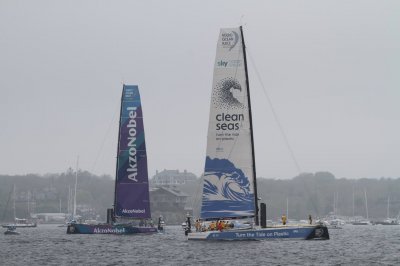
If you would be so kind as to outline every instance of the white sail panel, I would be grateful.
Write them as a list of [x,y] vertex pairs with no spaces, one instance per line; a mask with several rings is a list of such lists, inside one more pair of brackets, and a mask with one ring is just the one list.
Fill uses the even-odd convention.
[[207,141],[207,152],[204,175],[203,192],[201,214],[202,219],[255,216],[254,187],[253,166],[250,119],[248,101],[248,97],[245,68],[244,53],[240,28],[226,28],[221,30],[218,41],[214,70],[213,86],[211,99],[209,125]]

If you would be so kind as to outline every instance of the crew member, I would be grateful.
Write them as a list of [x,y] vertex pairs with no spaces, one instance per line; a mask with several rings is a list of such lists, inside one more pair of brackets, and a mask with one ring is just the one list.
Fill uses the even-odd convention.
[[215,227],[215,222],[213,221],[211,222],[209,227],[210,231],[214,231]]
[[221,220],[217,222],[217,229],[218,231],[222,231],[223,227],[222,229],[222,221]]
[[201,231],[201,225],[199,219],[197,219],[195,223],[195,227],[197,232]]
[[282,218],[282,224],[285,225],[286,225],[287,218],[286,215],[282,215],[281,220]]

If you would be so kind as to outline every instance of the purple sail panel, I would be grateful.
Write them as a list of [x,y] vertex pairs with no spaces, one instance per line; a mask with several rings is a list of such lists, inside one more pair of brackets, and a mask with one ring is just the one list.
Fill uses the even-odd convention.
[[119,135],[118,147],[117,170],[115,196],[115,212],[116,216],[136,218],[150,218],[149,186],[148,181],[147,161],[144,132],[142,110],[140,99],[139,91],[137,86],[132,86],[124,85],[121,106],[121,111]]

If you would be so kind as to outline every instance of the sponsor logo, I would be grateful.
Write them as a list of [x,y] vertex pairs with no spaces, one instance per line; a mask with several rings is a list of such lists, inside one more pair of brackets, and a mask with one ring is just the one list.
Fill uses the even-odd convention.
[[221,44],[223,48],[229,48],[229,52],[230,51],[235,47],[239,40],[239,35],[237,32],[233,31],[229,32],[223,32],[221,38]]
[[94,233],[97,234],[120,234],[125,233],[125,228],[121,227],[123,228],[99,228],[95,227],[94,229]]
[[124,209],[123,208],[122,213],[131,214],[133,213],[138,214],[142,213],[144,214],[146,212],[145,209]]
[[240,126],[240,121],[244,121],[244,114],[229,114],[221,113],[216,115],[216,121],[218,121],[218,123],[216,125],[216,129],[219,130],[239,130]]
[[289,237],[289,232],[285,231],[280,232],[276,231],[273,233],[274,238],[275,237]]
[[[239,130],[241,125],[245,119],[244,111],[245,111],[247,106],[245,94],[238,80],[232,77],[228,77],[218,82],[213,91],[213,98],[212,100],[215,108],[226,110],[230,110],[229,113],[225,112],[217,113],[215,117],[216,121],[216,130]],[[229,136],[230,140],[233,136]]]
[[227,61],[221,61],[223,60],[219,61],[218,60],[217,65],[219,67],[227,67],[228,63]]
[[128,179],[132,180],[133,181],[138,182],[137,177],[137,161],[136,136],[137,132],[136,128],[137,124],[136,122],[137,112],[136,114],[137,107],[127,107],[127,110],[129,114],[129,121],[127,125],[128,131],[128,142],[127,146],[129,153],[129,164],[127,169],[128,175]]
[[218,82],[214,88],[212,100],[215,107],[223,109],[227,108],[232,109],[244,109],[247,105],[246,101],[246,97],[244,97],[245,91],[243,90],[241,85],[237,79],[232,77],[227,77]]
[[242,65],[242,61],[240,60],[229,60],[227,61],[221,60],[217,62],[216,67],[219,68],[234,68],[241,67]]

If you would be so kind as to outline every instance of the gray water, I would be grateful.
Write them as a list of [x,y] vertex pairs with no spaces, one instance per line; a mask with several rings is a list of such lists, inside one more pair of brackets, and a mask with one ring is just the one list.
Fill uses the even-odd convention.
[[378,265],[400,265],[400,226],[345,226],[341,229],[330,230],[331,239],[327,241],[282,240],[260,241],[233,241],[217,242],[187,241],[181,227],[166,227],[166,234],[144,235],[66,235],[66,229],[52,225],[40,225],[36,228],[17,229],[21,235],[8,235],[0,234],[0,265]]

